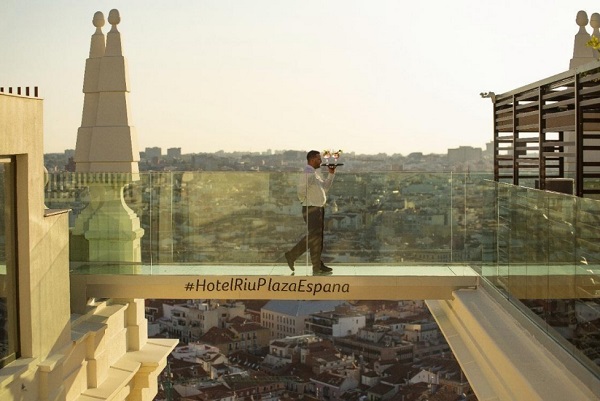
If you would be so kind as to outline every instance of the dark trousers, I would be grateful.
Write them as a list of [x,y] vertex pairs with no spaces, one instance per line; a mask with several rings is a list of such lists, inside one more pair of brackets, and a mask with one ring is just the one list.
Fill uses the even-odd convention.
[[288,252],[294,261],[303,254],[307,248],[309,249],[311,261],[314,270],[321,267],[321,256],[323,248],[324,216],[324,207],[308,206],[303,206],[302,209],[303,218],[307,226],[307,234],[301,238],[297,244]]

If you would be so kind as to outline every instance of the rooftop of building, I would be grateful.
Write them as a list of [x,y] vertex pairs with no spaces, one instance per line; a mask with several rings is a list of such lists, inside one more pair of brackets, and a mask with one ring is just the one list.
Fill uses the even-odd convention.
[[[338,301],[316,300],[312,301],[308,300],[301,302],[296,302],[288,300],[272,300],[263,306],[262,310],[284,314],[290,316],[306,316],[321,311],[329,311],[334,310],[335,306],[337,306],[345,301]],[[289,268],[286,272],[286,268],[282,269],[285,275],[290,275]],[[277,267],[273,266],[272,269],[277,269]]]

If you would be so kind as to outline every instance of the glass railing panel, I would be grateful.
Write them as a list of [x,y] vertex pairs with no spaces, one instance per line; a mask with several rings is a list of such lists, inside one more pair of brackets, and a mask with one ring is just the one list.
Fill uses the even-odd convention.
[[[235,264],[244,265],[285,263],[283,253],[291,247],[306,230],[296,192],[297,173],[227,172],[162,172],[158,173],[141,173],[135,176],[102,174],[64,173],[50,174],[46,192],[46,206],[53,208],[70,208],[72,262],[121,262],[152,265],[171,264]],[[493,232],[483,214],[488,212],[487,196],[481,196],[490,185],[485,180],[489,175],[441,173],[396,172],[346,173],[339,171],[336,176],[326,207],[325,256],[328,262],[341,264],[426,265],[481,263],[484,252],[490,255],[491,241],[486,236]],[[309,260],[300,258],[297,263],[306,265]],[[488,230],[482,235],[483,226]]]
[[290,182],[291,174],[276,175],[257,173],[211,172],[194,173],[188,172],[169,173],[153,173],[145,175],[139,183],[139,191],[145,195],[141,202],[144,207],[139,214],[145,233],[142,243],[142,260],[151,264],[180,263],[209,263],[213,264],[230,263],[251,264],[273,262],[279,258],[289,233],[302,231],[302,221],[292,211],[292,196],[295,192],[295,185]]
[[487,193],[487,230],[489,242],[487,245],[486,259],[486,263],[482,265],[481,274],[491,282],[495,284],[498,289],[503,292],[507,291],[511,259],[512,225],[514,217],[511,209],[513,191],[511,186],[496,182],[489,182],[490,189]]
[[593,371],[598,373],[598,366],[592,362],[600,357],[596,339],[600,329],[595,323],[600,309],[600,281],[598,271],[600,225],[597,220],[600,215],[600,203],[596,200],[504,184],[495,183],[497,194],[495,208],[497,215],[496,245],[498,262],[496,268],[492,265],[482,269],[482,275],[492,283],[527,316],[534,321],[567,350]]

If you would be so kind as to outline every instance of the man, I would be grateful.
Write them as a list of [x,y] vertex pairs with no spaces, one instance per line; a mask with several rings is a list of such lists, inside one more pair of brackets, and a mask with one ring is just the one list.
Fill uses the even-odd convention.
[[332,269],[324,264],[321,259],[323,248],[324,214],[324,208],[326,201],[326,195],[333,182],[336,167],[328,166],[329,174],[325,180],[316,172],[322,161],[320,153],[316,150],[312,150],[307,153],[307,164],[302,174],[300,175],[297,188],[298,197],[302,205],[302,212],[304,220],[307,225],[307,233],[290,251],[285,253],[286,260],[290,269],[294,271],[294,261],[305,252],[308,246],[314,275],[315,274],[331,273]]

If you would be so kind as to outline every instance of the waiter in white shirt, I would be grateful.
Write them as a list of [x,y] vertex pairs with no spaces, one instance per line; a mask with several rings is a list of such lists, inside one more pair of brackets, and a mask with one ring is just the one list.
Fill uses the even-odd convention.
[[303,254],[308,246],[313,270],[313,274],[321,274],[331,272],[332,269],[324,264],[321,259],[323,248],[324,214],[324,208],[326,201],[326,195],[332,184],[335,174],[335,166],[328,166],[329,174],[325,180],[317,173],[317,169],[321,166],[322,161],[320,152],[312,150],[307,153],[307,164],[304,170],[300,175],[297,188],[298,197],[302,205],[302,212],[304,220],[307,225],[307,232],[290,251],[285,253],[286,260],[290,269],[294,271],[294,261]]

